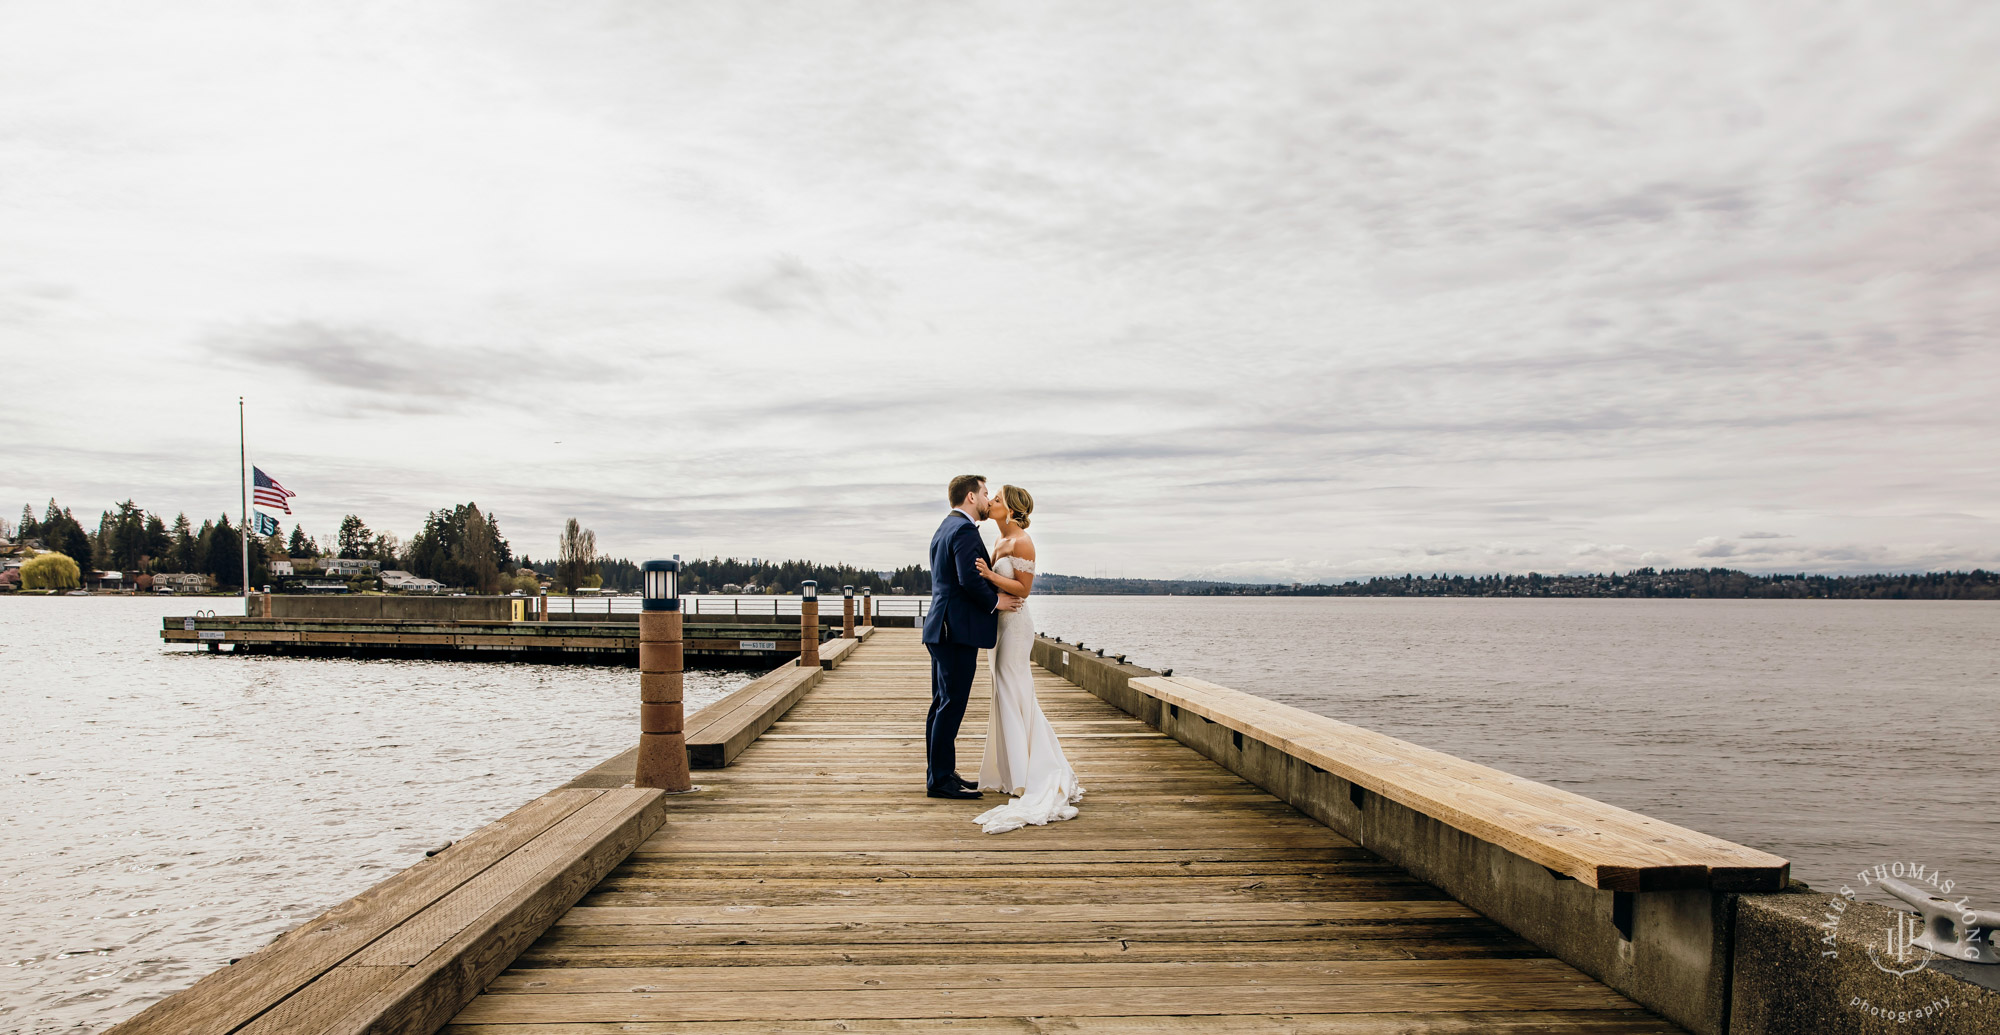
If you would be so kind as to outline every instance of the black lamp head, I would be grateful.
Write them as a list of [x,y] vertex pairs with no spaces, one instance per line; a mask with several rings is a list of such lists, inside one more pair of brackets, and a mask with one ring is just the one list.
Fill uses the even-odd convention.
[[680,607],[677,580],[680,564],[675,560],[650,560],[640,566],[642,577],[642,610],[647,611],[677,611]]

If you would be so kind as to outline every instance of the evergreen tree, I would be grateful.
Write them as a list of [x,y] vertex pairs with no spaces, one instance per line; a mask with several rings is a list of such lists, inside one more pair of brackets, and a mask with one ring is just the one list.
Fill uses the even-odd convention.
[[342,518],[337,535],[339,558],[366,558],[373,553],[373,534],[357,515],[349,514]]
[[169,553],[172,546],[172,540],[160,515],[148,513],[144,529],[144,546],[145,566],[156,568]]
[[63,553],[73,559],[81,566],[89,564],[93,557],[94,547],[90,536],[67,509],[59,507],[52,498],[38,527],[38,536],[49,550]]
[[165,565],[158,570],[183,573],[196,572],[196,559],[197,537],[185,512],[178,514],[170,532],[171,544],[167,552]]
[[204,521],[205,554],[202,571],[214,577],[218,587],[240,588],[242,584],[242,541],[235,527],[230,524],[226,513],[211,527]]
[[98,567],[108,570],[135,571],[140,568],[147,553],[146,544],[145,512],[129,500],[117,504],[117,512],[101,512],[99,530],[95,540],[95,562]]
[[312,539],[304,534],[302,525],[295,525],[287,544],[286,552],[287,556],[295,558],[309,558],[318,556],[316,545]]
[[[511,548],[500,534],[496,523],[480,512],[474,503],[466,503],[447,510],[441,509],[427,515],[424,526],[411,540],[403,556],[403,566],[416,575],[433,579],[450,586],[491,586],[497,573],[511,564]],[[484,565],[491,562],[495,574],[487,575]]]

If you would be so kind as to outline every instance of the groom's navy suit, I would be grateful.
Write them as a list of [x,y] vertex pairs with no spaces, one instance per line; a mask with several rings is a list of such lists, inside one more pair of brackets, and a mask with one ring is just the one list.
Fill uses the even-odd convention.
[[975,523],[961,511],[953,509],[935,533],[929,550],[933,588],[930,612],[924,624],[922,638],[932,657],[933,698],[927,721],[927,787],[932,790],[953,790],[950,781],[955,769],[955,741],[968,701],[980,650],[996,645],[998,590],[976,571],[975,562],[988,557]]

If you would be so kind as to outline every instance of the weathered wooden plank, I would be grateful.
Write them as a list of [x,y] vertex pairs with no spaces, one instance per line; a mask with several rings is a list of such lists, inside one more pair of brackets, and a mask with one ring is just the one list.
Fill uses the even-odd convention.
[[763,926],[874,923],[889,924],[958,924],[1062,922],[1232,922],[1465,918],[1479,915],[1454,901],[1244,902],[1091,902],[1074,900],[1057,904],[932,904],[908,906],[853,901],[836,905],[774,905],[576,906],[557,921],[557,926],[647,926],[658,925]]
[[814,678],[811,670],[801,670],[795,662],[766,673],[718,701],[712,703],[687,719],[684,731],[689,735],[698,735],[710,727],[725,724],[734,716],[753,706],[753,702],[773,690],[789,687],[798,680]]
[[979,967],[1016,963],[1268,961],[1505,958],[1541,958],[1547,954],[1527,943],[1500,939],[1448,940],[1402,940],[1391,938],[1328,938],[1305,941],[1223,941],[1198,933],[1184,938],[1110,938],[1042,943],[978,942],[791,943],[766,941],[703,945],[672,943],[599,945],[547,937],[524,952],[515,965],[523,969],[591,967],[854,965],[858,964],[919,965],[948,961],[956,966]]
[[820,645],[819,651],[821,667],[828,669],[836,668],[851,655],[860,642],[860,638],[837,638]]
[[1351,861],[1379,863],[1377,857],[1356,846],[1327,849],[1266,848],[1143,850],[1119,851],[1087,849],[998,852],[907,851],[818,852],[800,851],[736,852],[689,852],[642,845],[617,872],[618,876],[654,874],[688,878],[709,877],[763,880],[798,877],[845,877],[888,883],[917,878],[964,880],[1001,877],[1174,877],[1184,875],[1228,875],[1250,880],[1267,874],[1330,874]]
[[605,878],[579,906],[647,907],[756,904],[771,906],[841,903],[1050,905],[1150,901],[1182,903],[1223,902],[1428,901],[1441,899],[1443,894],[1389,866],[1353,864],[1336,873],[1266,874],[1255,876],[1049,876],[858,879],[792,878],[761,874],[746,888],[741,879],[691,879],[678,875],[647,876],[655,871],[622,866]]
[[1632,890],[1710,884],[1710,869],[1723,867],[1731,884],[1767,882],[1780,887],[1788,866],[1783,859],[1381,734],[1199,680],[1160,677],[1133,680],[1133,687],[1263,741],[1364,788],[1591,885]]
[[404,968],[379,968],[336,966],[240,1029],[234,1029],[235,1035],[295,1035],[321,1032],[336,1024],[361,1001],[390,984]]
[[1540,1010],[1629,1008],[1629,1002],[1592,980],[1567,982],[1503,983],[1464,981],[1431,985],[1411,984],[1344,985],[1310,984],[1204,988],[1192,995],[1183,988],[1043,988],[1025,996],[1020,990],[980,988],[828,992],[806,997],[735,991],[554,995],[485,994],[477,999],[456,1019],[462,1024],[603,1021],[779,1020],[931,1016],[964,1017],[1040,1015],[1077,1016],[1155,1014],[1188,1016],[1247,1013],[1283,1001],[1287,1013],[1360,1013],[1514,1009]]
[[741,702],[717,711],[697,729],[690,730],[686,737],[691,764],[700,768],[720,768],[729,764],[770,726],[792,708],[824,675],[820,668],[800,668],[795,664],[762,677],[730,698]]
[[443,1025],[636,845],[661,819],[665,794],[655,789],[608,789],[587,816],[584,809],[552,833],[547,846],[536,853],[545,866],[506,887],[494,887],[485,911],[411,966],[386,968],[400,972],[390,984],[356,1004],[355,1008],[325,1030],[326,1035],[427,1035]]
[[[1154,1015],[1050,1018],[1035,1016],[982,1018],[938,1017],[786,1021],[783,1031],[797,1035],[933,1035],[942,1031],[960,1035],[1046,1035],[1055,1030],[1082,1035],[1147,1035],[1154,1032],[1205,1035],[1464,1035],[1677,1035],[1679,1030],[1640,1010],[1596,1010],[1354,1014],[1254,1014],[1179,1016]],[[680,1022],[622,1022],[612,1026],[594,1023],[506,1024],[451,1024],[442,1035],[632,1035],[743,1035],[773,1031],[768,1021]]]
[[1481,917],[1347,917],[1343,919],[1279,919],[1275,921],[1180,919],[1158,915],[1111,921],[1073,921],[1040,916],[1026,921],[978,921],[971,923],[912,921],[817,921],[813,923],[615,923],[611,925],[557,925],[548,931],[549,940],[582,945],[733,945],[739,943],[785,943],[789,945],[889,945],[893,943],[931,943],[938,946],[971,943],[1010,943],[1051,945],[1060,941],[1190,941],[1204,937],[1213,941],[1351,941],[1373,937],[1403,941],[1422,939],[1513,939],[1503,928]]
[[1027,992],[1046,987],[1176,987],[1195,989],[1214,986],[1441,982],[1445,981],[1524,982],[1577,982],[1587,978],[1569,965],[1553,959],[1474,959],[1466,960],[1310,961],[1055,964],[1013,963],[974,968],[951,965],[871,965],[770,967],[566,968],[511,971],[495,979],[488,991],[511,994],[662,993],[681,991],[787,991],[978,988],[1016,988]]
[[565,789],[549,793],[466,837],[446,851],[402,871],[286,934],[234,965],[215,972],[112,1029],[118,1035],[170,1035],[233,1031],[309,984],[361,948],[424,909],[600,796],[600,790]]
[[536,882],[550,866],[566,866],[596,846],[606,825],[629,822],[635,809],[658,797],[658,791],[624,789],[607,791],[548,830],[376,940],[347,960],[350,964],[375,967],[406,967],[422,963],[487,913],[495,903]]

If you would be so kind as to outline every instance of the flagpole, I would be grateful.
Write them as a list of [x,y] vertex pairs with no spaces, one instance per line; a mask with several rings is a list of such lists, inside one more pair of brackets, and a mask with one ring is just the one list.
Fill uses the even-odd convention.
[[239,536],[242,547],[242,592],[245,608],[244,614],[248,615],[248,601],[250,589],[248,552],[249,520],[247,446],[244,419],[244,399],[239,395],[239,436],[240,484],[242,503],[240,518]]

